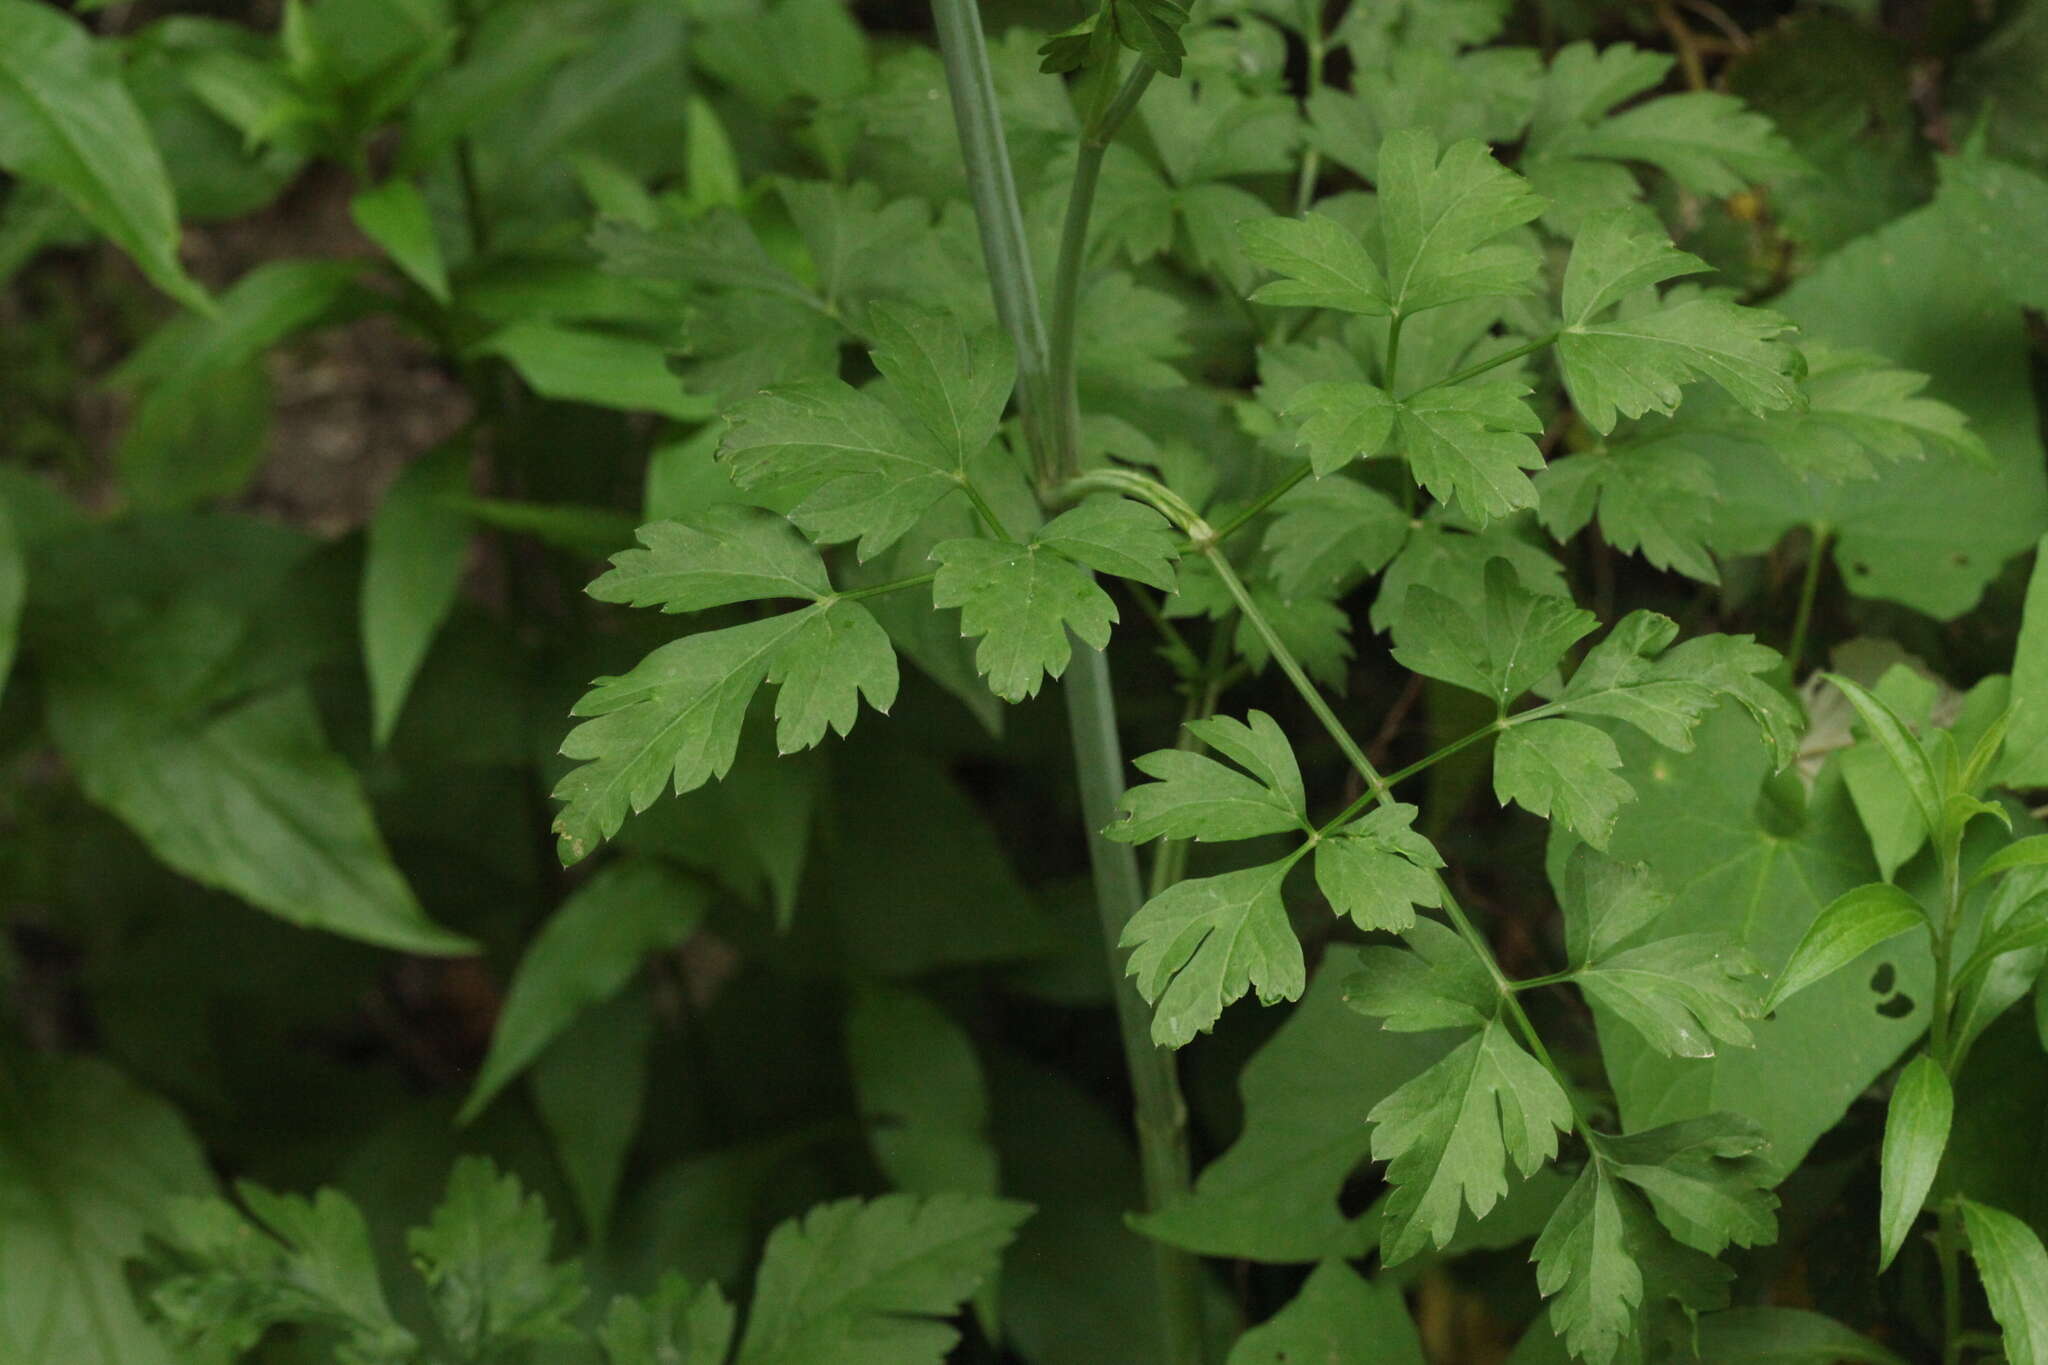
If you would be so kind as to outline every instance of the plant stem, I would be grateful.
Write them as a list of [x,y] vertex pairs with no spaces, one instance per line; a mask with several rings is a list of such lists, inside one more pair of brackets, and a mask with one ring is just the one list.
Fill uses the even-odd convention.
[[[1317,14],[1306,31],[1307,53],[1307,69],[1304,86],[1304,101],[1321,83],[1327,47],[1321,23],[1321,15]],[[1299,171],[1294,196],[1294,213],[1296,217],[1304,217],[1313,201],[1314,191],[1320,169],[1320,151],[1312,142],[1305,151]]]
[[1385,796],[1387,785],[1306,674],[1292,653],[1254,602],[1245,586],[1220,550],[1211,543],[1204,552],[1240,609],[1262,637],[1273,657],[1346,758],[1365,780],[1374,795]]
[[1214,530],[1208,542],[1212,545],[1219,544],[1265,511],[1276,501],[1312,474],[1312,467],[1305,459],[1288,474],[1260,495],[1250,504]]
[[[1156,73],[1149,63],[1137,61],[1114,98],[1092,112],[1077,151],[1075,171],[1068,199],[1053,286],[1049,351],[1049,384],[1054,404],[1051,471],[1040,471],[1043,486],[1076,476],[1080,469],[1080,423],[1076,368],[1078,300],[1081,275],[1087,253],[1089,224],[1103,160],[1114,133],[1136,105]],[[1104,89],[1110,73],[1104,72]]]
[[[1122,933],[1144,900],[1135,849],[1104,836],[1122,798],[1124,769],[1113,690],[1106,655],[1077,643],[1064,685],[1099,916],[1113,981],[1112,986],[1125,1060],[1133,1087],[1139,1152],[1148,1208],[1156,1210],[1187,1194],[1189,1166],[1186,1108],[1179,1087],[1173,1053],[1154,1045],[1149,1034],[1149,1013],[1123,970]],[[1201,1359],[1199,1267],[1192,1256],[1157,1240],[1152,1245],[1160,1302],[1161,1359],[1171,1365],[1198,1365]]]
[[1796,678],[1816,600],[1820,577],[1831,530],[1824,522],[1810,526],[1811,541],[1792,629],[1785,655],[1787,666]]
[[1943,1302],[1943,1334],[1942,1365],[1960,1365],[1964,1344],[1961,1317],[1960,1241],[1957,1210],[1952,1202],[1943,1202],[1938,1214],[1937,1247]]
[[966,172],[999,321],[1014,343],[1019,382],[1019,407],[1027,442],[1044,482],[1052,467],[1045,423],[1050,415],[1049,350],[1023,225],[1023,217],[1005,141],[976,0],[933,0],[933,13]]
[[[1424,386],[1405,396],[1401,401],[1405,402],[1419,395],[1439,388],[1450,387],[1541,350],[1556,343],[1560,334],[1554,333],[1533,340],[1487,360],[1477,363],[1446,378]],[[1392,377],[1391,351],[1393,346],[1390,340],[1389,379]]]
[[1012,539],[1001,519],[964,472],[959,475],[960,485],[980,519],[995,536],[1006,541]]
[[1396,391],[1401,338],[1405,315],[1395,311],[1389,319],[1384,371],[1384,387],[1389,394]]
[[1386,793],[1367,791],[1317,831],[1322,835],[1327,835],[1364,812],[1367,808],[1381,800],[1402,782],[1463,750],[1514,724],[1514,720],[1492,722],[1442,746],[1438,749],[1398,770],[1385,776]]
[[[1126,1068],[1130,1077],[1146,1208],[1158,1211],[1186,1194],[1190,1184],[1186,1113],[1173,1054],[1152,1045],[1148,1012],[1122,968],[1121,934],[1144,899],[1135,850],[1102,836],[1122,798],[1124,769],[1114,691],[1105,654],[1078,645],[1063,683],[1096,896]],[[934,0],[934,15],[998,315],[1019,353],[1019,400],[1026,437],[1034,458],[1042,498],[1055,487],[1056,454],[1047,427],[1059,408],[1073,403],[1071,373],[1063,390],[1052,388],[1048,342],[1029,265],[1022,215],[1009,163],[975,0]],[[1196,1257],[1161,1242],[1152,1243],[1159,1308],[1159,1359],[1163,1365],[1202,1365],[1201,1270]],[[1106,109],[1102,123],[1125,116],[1144,86],[1127,87]],[[1071,319],[1061,347],[1072,346]],[[1078,233],[1085,242],[1085,210]]]
[[936,571],[859,588],[841,591],[836,594],[838,599],[851,601],[880,596],[931,583],[936,577]]

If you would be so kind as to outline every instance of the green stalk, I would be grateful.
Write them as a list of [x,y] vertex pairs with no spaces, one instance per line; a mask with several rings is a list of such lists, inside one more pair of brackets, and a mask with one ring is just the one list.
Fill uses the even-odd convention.
[[[1446,378],[1424,386],[1405,396],[1402,402],[1438,388],[1451,387],[1553,345],[1558,339],[1558,334],[1554,333],[1534,340],[1464,369]],[[1390,340],[1389,380],[1392,376],[1391,354],[1393,346]]]
[[[1932,934],[1936,973],[1930,1036],[1931,1053],[1952,1081],[1957,1062],[1952,1035],[1953,955],[1963,907],[1964,895],[1959,848],[1952,844],[1939,846],[1942,857],[1943,913]],[[1943,1304],[1943,1365],[1959,1365],[1963,1355],[1959,1219],[1953,1203],[1945,1202],[1938,1212],[1937,1245]],[[1822,547],[1821,534],[1817,529],[1813,559],[1818,561]],[[1806,579],[1810,585],[1816,575],[1809,573]]]
[[[1323,33],[1320,15],[1316,14],[1305,31],[1308,62],[1304,90],[1307,95],[1312,95],[1321,82],[1328,48]],[[1300,167],[1294,197],[1294,213],[1296,217],[1305,216],[1313,202],[1315,187],[1320,169],[1320,149],[1311,143],[1305,152]]]
[[[1123,971],[1121,940],[1125,926],[1144,901],[1135,849],[1103,837],[1122,799],[1124,772],[1114,691],[1106,655],[1083,646],[1077,647],[1063,683],[1097,901],[1125,1061],[1133,1090],[1136,1130],[1147,1209],[1158,1210],[1186,1195],[1190,1185],[1186,1106],[1181,1096],[1174,1055],[1151,1043],[1148,1011]],[[1054,490],[1057,450],[1048,428],[1064,410],[1077,410],[1070,359],[1062,388],[1054,389],[1049,361],[1056,348],[1046,337],[1029,265],[1022,215],[1004,142],[975,0],[934,0],[934,15],[998,314],[1018,350],[1020,410],[1041,490]],[[1201,1271],[1196,1257],[1157,1241],[1152,1250],[1159,1305],[1159,1357],[1163,1365],[1202,1365]],[[1141,79],[1105,107],[1102,124],[1125,117],[1145,86]],[[1056,349],[1071,358],[1073,344],[1071,307]],[[1077,226],[1070,206],[1069,236],[1085,245],[1086,205]]]
[[1328,705],[1294,656],[1255,604],[1244,584],[1219,549],[1210,543],[1204,552],[1238,606],[1264,640],[1274,659],[1347,759],[1366,781],[1375,797],[1384,797],[1387,784]]
[[1825,523],[1819,523],[1810,527],[1811,541],[1793,625],[1785,654],[1786,664],[1796,678],[1817,597],[1818,585],[1831,531]]
[[999,321],[1014,343],[1018,376],[1020,416],[1043,483],[1051,471],[1051,452],[1044,425],[1052,408],[1048,345],[1029,254],[1021,208],[1008,155],[976,0],[933,0],[933,13],[964,163]]
[[[1051,479],[1041,479],[1045,487],[1077,475],[1080,470],[1080,418],[1077,388],[1077,318],[1080,281],[1087,254],[1089,223],[1106,149],[1157,73],[1147,62],[1136,63],[1113,99],[1093,110],[1079,145],[1074,176],[1067,204],[1053,288],[1049,358],[1049,381],[1054,404]],[[1101,77],[1106,90],[1110,71]]]
[[[1105,837],[1122,799],[1124,770],[1112,682],[1105,654],[1078,644],[1062,686],[1068,710],[1099,917],[1110,968],[1121,1039],[1134,1094],[1139,1153],[1148,1209],[1158,1210],[1188,1193],[1190,1164],[1186,1112],[1172,1053],[1153,1044],[1149,1032],[1149,1012],[1124,972],[1121,941],[1125,926],[1143,903],[1144,893],[1135,849]],[[1151,1245],[1159,1296],[1161,1359],[1171,1365],[1200,1365],[1202,1357],[1199,1265],[1191,1255],[1156,1240]]]
[[840,591],[836,595],[837,599],[852,601],[890,594],[899,591],[931,583],[936,577],[936,571],[859,588]]

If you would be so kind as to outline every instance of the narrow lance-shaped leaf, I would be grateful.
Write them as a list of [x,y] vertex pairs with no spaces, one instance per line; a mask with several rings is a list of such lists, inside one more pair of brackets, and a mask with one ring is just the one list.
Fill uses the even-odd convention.
[[1953,1118],[1954,1102],[1949,1079],[1938,1062],[1927,1051],[1917,1054],[1900,1075],[1889,1103],[1881,1153],[1880,1273],[1890,1265],[1918,1217],[1942,1160]]
[[2003,1333],[2005,1354],[2011,1365],[2048,1365],[2048,1251],[2030,1225],[2008,1213],[1966,1198],[1960,1201],[1972,1256],[1976,1262],[1993,1314]]
[[1928,922],[1924,909],[1913,897],[1889,883],[1874,883],[1848,891],[1824,908],[1794,948],[1765,1003],[1764,1013],[1771,1013],[1793,995],[1852,962],[1869,949]]
[[0,48],[0,164],[16,176],[55,187],[85,218],[131,256],[155,284],[182,303],[204,310],[210,307],[204,290],[187,275],[178,259],[179,221],[171,184],[153,136],[121,80],[114,45],[96,41],[72,15],[35,0],[0,0],[0,31],[8,36]]

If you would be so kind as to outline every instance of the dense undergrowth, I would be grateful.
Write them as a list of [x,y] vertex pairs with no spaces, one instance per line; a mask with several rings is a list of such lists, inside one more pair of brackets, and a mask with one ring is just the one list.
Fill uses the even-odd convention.
[[2038,1],[1104,0],[1100,5],[816,0],[290,0],[285,5],[0,3],[0,985],[0,1363],[188,1362],[1256,1365],[1260,1362],[2048,1362],[2048,841],[2036,813],[2048,766],[2048,462],[2040,419],[2048,264],[2048,7]]

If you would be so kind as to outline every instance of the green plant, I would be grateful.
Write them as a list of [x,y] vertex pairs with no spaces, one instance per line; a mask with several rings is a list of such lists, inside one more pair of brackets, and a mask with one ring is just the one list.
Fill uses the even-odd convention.
[[[1731,48],[1720,90],[1682,7],[1597,7],[1110,0],[1044,21],[947,0],[900,34],[864,30],[838,0],[287,3],[275,32],[174,13],[114,35],[32,0],[0,0],[0,264],[59,278],[59,247],[106,239],[179,305],[106,378],[131,407],[102,473],[28,442],[0,483],[0,640],[25,646],[5,700],[17,1028],[0,1049],[0,1192],[31,1212],[1,1234],[0,1356],[73,1360],[645,1361],[1494,1359],[1615,1361],[2044,1358],[2048,1215],[2013,1137],[2048,1118],[2048,846],[2022,796],[2048,779],[2048,555],[2024,588],[2005,566],[2048,532],[2048,487],[2023,309],[2048,304],[2022,225],[2048,226],[2038,115],[2010,74],[2041,50],[2037,7],[1936,36],[1958,140],[1940,153],[1896,124],[1911,92],[1894,32],[1817,6]],[[297,348],[358,336],[413,358],[435,414],[360,535],[323,542],[279,524],[278,395]],[[291,213],[328,197],[373,257],[264,252],[230,282],[180,258],[178,220]],[[1814,52],[1856,55],[1876,74],[1821,98],[1801,85]],[[1502,1323],[1493,1346],[1449,1335],[1446,1295]],[[1852,173],[1880,183],[1890,212],[1838,193]]]

